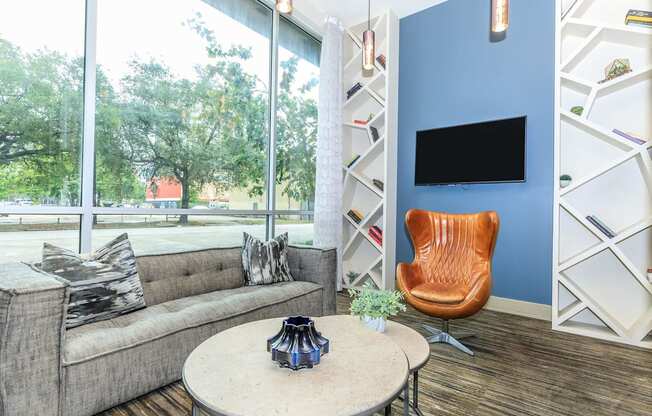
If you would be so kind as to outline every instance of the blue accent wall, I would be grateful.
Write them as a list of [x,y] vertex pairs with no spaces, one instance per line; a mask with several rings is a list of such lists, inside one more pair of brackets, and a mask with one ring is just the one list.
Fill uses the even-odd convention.
[[[445,3],[402,19],[400,26],[400,71],[398,181],[398,224],[404,224],[405,213],[411,208],[460,213],[496,210],[501,218],[501,228],[494,258],[494,296],[546,304],[551,304],[553,192],[554,73],[555,1],[512,0],[510,25],[506,38],[501,41],[490,40],[490,0],[451,0]],[[527,115],[527,183],[469,185],[450,187],[415,187],[414,182],[414,167],[416,131],[420,130],[516,116]],[[397,256],[399,261],[412,261],[413,250],[404,226],[398,226]],[[432,154],[432,163],[447,156]]]

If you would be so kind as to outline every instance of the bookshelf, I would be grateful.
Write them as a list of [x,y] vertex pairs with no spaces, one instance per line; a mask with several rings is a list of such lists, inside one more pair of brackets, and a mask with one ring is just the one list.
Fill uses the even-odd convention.
[[[398,72],[399,20],[391,10],[387,10],[370,22],[376,34],[376,56],[383,54],[386,58],[386,67],[377,62],[374,72],[362,71],[362,33],[367,27],[366,21],[347,29],[344,37],[343,54],[343,91],[347,91],[357,82],[363,86],[349,98],[343,97],[343,162],[344,178],[342,214],[344,218],[343,225],[343,287],[360,287],[369,282],[382,289],[395,289],[396,195],[397,165]],[[368,232],[373,225],[382,229],[383,241],[380,245]],[[362,220],[357,222],[347,214],[352,208],[362,214]],[[358,155],[360,156],[352,165],[348,163]],[[382,182],[382,188],[375,184],[374,180]],[[355,120],[367,121],[365,125],[355,122]]]
[[[652,28],[625,25],[625,17],[629,9],[652,10],[652,0],[577,0],[561,21],[562,8],[574,1],[557,0],[558,21],[557,30],[556,66],[555,193],[553,276],[553,328],[557,330],[652,349],[652,284],[645,273],[652,262]],[[633,71],[602,83],[605,68],[613,59],[628,58]],[[635,133],[637,137],[648,139],[643,143],[636,143],[616,133],[614,129]],[[610,237],[588,219],[589,215],[595,216],[616,235]],[[572,176],[571,185],[561,188],[558,177],[565,174]],[[581,105],[584,110],[578,115],[570,110]]]

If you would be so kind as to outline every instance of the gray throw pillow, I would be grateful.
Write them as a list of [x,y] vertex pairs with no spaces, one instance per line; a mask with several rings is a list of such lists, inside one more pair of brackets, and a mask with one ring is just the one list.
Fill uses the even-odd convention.
[[44,243],[42,261],[40,268],[44,271],[62,277],[70,283],[70,297],[67,314],[66,327],[71,328],[85,324],[109,319],[146,307],[143,291],[136,265],[136,259],[127,235],[123,234],[118,237],[87,257],[83,257],[72,251],[46,243]]
[[288,234],[285,233],[267,242],[263,242],[245,232],[243,236],[242,259],[245,280],[245,284],[249,286],[269,284],[292,281],[294,280],[290,273],[287,254],[288,248]]

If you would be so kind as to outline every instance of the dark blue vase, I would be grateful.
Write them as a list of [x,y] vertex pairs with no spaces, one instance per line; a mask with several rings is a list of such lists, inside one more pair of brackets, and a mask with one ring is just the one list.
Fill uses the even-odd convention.
[[289,368],[296,371],[305,368],[311,368],[315,365],[319,364],[321,356],[329,352],[329,340],[323,337],[315,328],[313,320],[308,317],[297,316],[285,319],[279,333],[267,340],[267,351],[272,353],[272,360],[279,363],[281,367]]

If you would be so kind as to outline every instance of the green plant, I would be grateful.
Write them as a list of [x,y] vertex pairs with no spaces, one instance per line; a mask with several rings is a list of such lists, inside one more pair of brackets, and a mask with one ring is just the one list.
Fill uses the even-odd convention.
[[403,294],[399,291],[388,291],[375,289],[371,284],[366,284],[362,289],[349,289],[349,294],[352,299],[350,310],[351,315],[362,317],[367,316],[373,318],[386,318],[390,316],[397,315],[399,312],[407,310],[403,300]]
[[569,181],[573,179],[572,178],[570,175],[566,174],[560,176],[560,180],[565,180]]

